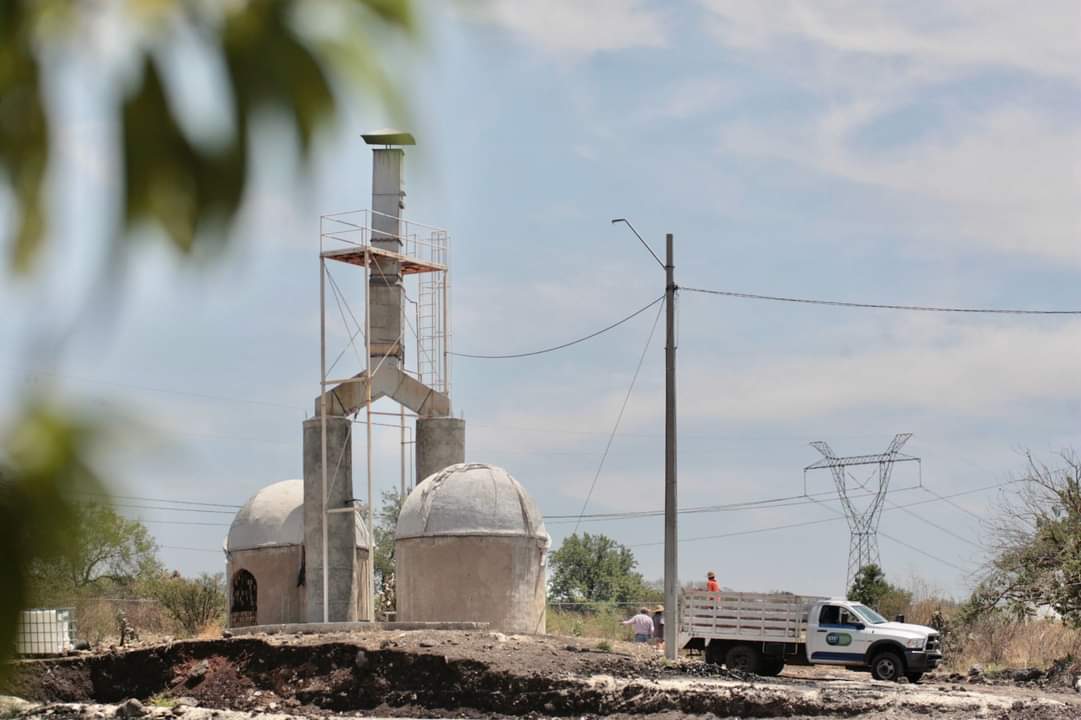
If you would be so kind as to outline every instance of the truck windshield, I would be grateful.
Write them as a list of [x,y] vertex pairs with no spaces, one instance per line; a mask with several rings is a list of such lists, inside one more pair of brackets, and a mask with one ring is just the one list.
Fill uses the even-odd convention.
[[888,622],[885,618],[872,609],[862,604],[853,604],[852,609],[864,619],[867,623],[875,625]]

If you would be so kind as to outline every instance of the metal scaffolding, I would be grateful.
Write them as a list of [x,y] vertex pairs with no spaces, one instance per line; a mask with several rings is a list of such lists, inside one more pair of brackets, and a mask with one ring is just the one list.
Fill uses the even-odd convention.
[[[327,454],[327,417],[345,417],[365,426],[367,528],[371,538],[374,526],[373,427],[390,427],[399,429],[400,492],[404,495],[409,489],[407,465],[412,468],[413,429],[406,422],[420,415],[450,414],[449,237],[447,230],[417,223],[368,209],[321,216],[320,223],[320,393],[316,408],[321,421],[323,612],[324,622],[328,616],[328,514],[357,511],[357,507],[327,508],[328,459]],[[400,332],[395,343],[372,343],[372,287],[398,287],[403,298],[416,306],[414,323],[401,302]],[[330,271],[331,262],[363,269],[363,317],[358,318],[350,302],[351,282],[340,286]],[[327,365],[327,290],[328,284],[347,338],[339,354]],[[385,396],[400,403],[398,413],[374,412],[372,403]],[[359,366],[354,373],[333,371],[345,362],[351,347]],[[374,573],[369,573],[367,617],[374,620]],[[412,363],[407,362],[406,334],[415,339],[417,351]],[[397,422],[378,422],[376,416],[389,416]],[[400,252],[387,249],[388,242],[395,243]],[[399,228],[397,234],[387,232],[387,227]],[[363,409],[364,421],[357,419]]]

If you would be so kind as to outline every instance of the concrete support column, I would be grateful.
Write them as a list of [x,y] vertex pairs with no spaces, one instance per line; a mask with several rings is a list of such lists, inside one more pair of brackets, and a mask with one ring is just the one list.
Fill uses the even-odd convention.
[[[322,439],[320,418],[316,417],[303,422],[304,537],[305,553],[305,622],[323,622],[323,590]],[[354,512],[340,512],[327,515],[328,621],[357,621],[356,517]],[[329,510],[351,507],[353,496],[351,442],[351,419],[341,417],[328,417],[326,422],[327,432],[327,506]]]
[[465,419],[450,417],[418,417],[416,421],[416,460],[417,476],[416,480],[418,484],[430,475],[452,465],[465,462]]

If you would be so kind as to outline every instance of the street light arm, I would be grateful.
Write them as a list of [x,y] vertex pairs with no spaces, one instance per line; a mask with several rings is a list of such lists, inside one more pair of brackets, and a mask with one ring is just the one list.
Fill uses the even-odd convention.
[[611,220],[611,224],[624,223],[632,231],[651,255],[662,268],[662,269],[666,267],[657,255],[629,221],[625,218],[616,218]]

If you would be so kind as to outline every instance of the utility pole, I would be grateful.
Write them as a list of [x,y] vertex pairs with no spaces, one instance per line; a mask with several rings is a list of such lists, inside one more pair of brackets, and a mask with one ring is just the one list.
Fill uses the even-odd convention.
[[677,289],[674,278],[673,237],[671,233],[666,234],[666,261],[662,262],[650,246],[626,218],[611,219],[612,224],[623,223],[635,234],[641,243],[664,270],[666,275],[665,295],[666,311],[666,346],[665,350],[666,380],[665,422],[666,430],[665,453],[665,527],[664,550],[664,616],[665,620],[664,635],[666,658],[673,660],[678,657],[679,603],[677,516],[676,369],[675,313],[675,297]]
[[666,290],[665,294],[666,310],[666,400],[665,417],[666,429],[665,452],[665,532],[664,547],[665,573],[664,580],[665,602],[665,625],[664,630],[665,654],[667,659],[674,660],[678,656],[679,605],[679,594],[677,536],[677,455],[675,297],[677,287],[674,278],[673,235],[669,232],[666,236]]

